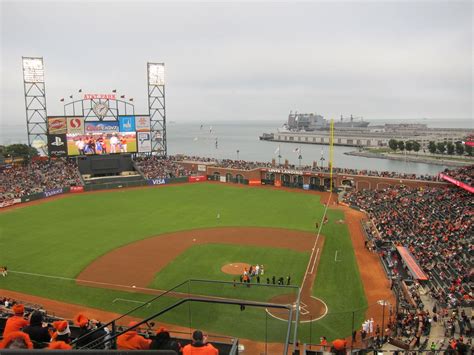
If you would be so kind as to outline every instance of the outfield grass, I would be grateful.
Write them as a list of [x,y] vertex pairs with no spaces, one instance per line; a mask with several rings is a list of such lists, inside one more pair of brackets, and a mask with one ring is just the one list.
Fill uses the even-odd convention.
[[[69,278],[74,278],[89,264],[98,257],[118,247],[142,239],[174,231],[230,226],[285,228],[313,232],[315,221],[321,220],[324,208],[316,195],[261,188],[245,188],[226,185],[206,184],[186,184],[156,188],[123,190],[92,194],[78,194],[40,204],[0,213],[0,263],[8,266],[10,270],[36,273]],[[330,312],[350,310],[365,304],[365,299],[356,266],[346,226],[334,224],[334,216],[343,217],[330,212],[330,222],[322,228],[327,237],[319,269],[314,293],[330,306]],[[244,312],[223,306],[193,305],[167,314],[162,320],[172,323],[202,327],[214,332],[231,334],[251,339],[281,341],[282,322],[267,318],[265,311],[248,309]],[[11,273],[7,278],[0,278],[0,287],[54,299],[122,313],[133,305],[124,303],[111,303],[114,298],[122,298],[141,301],[149,299],[150,295],[145,295],[79,286],[72,281],[36,277]],[[312,339],[322,334],[331,338],[348,335],[351,330],[346,326],[341,326],[341,320],[327,317],[312,325]],[[331,266],[331,253],[334,248],[344,249],[342,262]],[[303,274],[307,255],[303,255],[298,262],[292,259],[295,266],[295,275]],[[254,263],[264,263],[267,269],[270,261],[259,261],[265,257],[255,248],[257,259],[248,260]],[[173,277],[163,274],[154,281],[171,285]],[[308,340],[309,325],[301,325],[302,340]],[[293,258],[291,251],[286,251],[279,257],[282,265],[289,258]],[[164,299],[156,307],[171,303],[174,299]],[[265,323],[269,331],[266,335],[258,326]],[[213,270],[208,269],[210,278],[216,276]],[[212,315],[212,309],[219,310],[219,315]],[[190,321],[188,312],[191,308],[193,316]],[[211,258],[222,257],[213,252]],[[221,217],[216,220],[217,212]]]

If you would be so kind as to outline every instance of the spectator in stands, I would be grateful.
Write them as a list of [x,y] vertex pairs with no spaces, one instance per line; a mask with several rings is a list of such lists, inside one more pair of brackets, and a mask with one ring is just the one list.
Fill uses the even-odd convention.
[[23,327],[23,332],[27,333],[32,341],[41,343],[45,343],[49,342],[51,337],[49,331],[47,327],[43,327],[43,314],[39,311],[36,310],[30,314],[30,325],[24,328]]
[[27,334],[23,332],[19,331],[13,331],[3,338],[3,339],[0,343],[0,349],[33,349],[33,344]]
[[53,322],[53,326],[55,330],[51,337],[51,342],[56,341],[63,341],[69,344],[71,341],[71,333],[68,322],[65,320],[61,320]]
[[176,352],[178,355],[181,351],[181,345],[176,341],[172,339],[171,340],[170,333],[164,328],[160,328],[157,333],[152,342],[150,346],[150,349],[155,350],[172,350]]
[[136,322],[130,322],[128,326],[129,328],[133,328],[133,330],[129,330],[117,338],[117,345],[118,349],[139,350],[148,350],[152,341],[138,334],[138,331],[135,329],[138,323]]
[[63,341],[52,341],[47,348],[49,350],[71,350],[72,348],[72,346],[67,343]]
[[29,322],[28,321],[24,319],[24,305],[20,304],[15,304],[12,308],[14,315],[7,319],[5,326],[3,334],[3,337],[6,337],[9,333],[19,331],[23,328],[27,326],[28,326]]
[[218,355],[219,351],[211,344],[207,342],[207,337],[203,335],[202,331],[198,330],[194,330],[192,337],[192,343],[187,345],[183,349],[183,355]]
[[[100,323],[94,322],[90,320],[83,314],[77,314],[74,319],[74,324],[80,327],[80,331],[77,336],[77,340],[74,345],[78,348],[86,347],[88,344],[92,346],[94,342],[98,343],[103,341],[108,335],[107,331],[103,329],[98,330],[92,334],[85,336],[88,332],[89,333],[100,327]],[[99,347],[101,348],[105,348],[105,344]]]
[[33,161],[23,166],[16,166],[6,169],[0,170],[0,203],[6,202],[24,196],[49,190],[82,185],[79,172],[74,162],[61,159],[55,159],[46,161],[41,160]]

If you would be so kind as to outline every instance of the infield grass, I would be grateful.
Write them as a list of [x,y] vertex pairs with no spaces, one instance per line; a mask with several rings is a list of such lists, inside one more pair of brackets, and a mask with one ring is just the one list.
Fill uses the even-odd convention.
[[[252,188],[212,184],[184,184],[155,188],[133,189],[77,195],[0,213],[0,265],[7,265],[10,270],[73,278],[98,257],[120,246],[153,236],[176,231],[227,226],[242,227],[271,227],[314,232],[314,222],[321,220],[324,209],[317,195],[262,188]],[[320,334],[332,338],[349,335],[351,326],[347,311],[363,306],[365,299],[346,225],[334,223],[343,215],[330,211],[330,221],[322,229],[326,239],[313,294],[325,301],[335,315],[326,317],[310,326],[306,324],[300,327],[301,341],[308,341],[310,330],[313,342]],[[236,307],[194,304],[173,311],[162,317],[162,321],[194,327],[201,327],[209,331],[257,340],[282,341],[286,323],[272,319],[261,309],[247,308],[243,313]],[[112,301],[117,298],[141,301],[149,300],[151,296],[132,292],[123,292],[76,285],[74,281],[39,277],[10,273],[7,278],[0,278],[0,287],[67,302],[118,312],[123,312],[136,305]],[[274,251],[283,266],[286,260],[293,260],[296,281],[304,271],[308,255],[296,260],[291,251],[268,248],[268,255],[248,253],[250,263],[265,263],[266,269],[272,263],[270,253]],[[155,282],[170,286],[175,276],[159,273]],[[153,309],[144,309],[141,317],[176,300],[164,297]],[[342,250],[341,262],[335,264],[333,250]],[[215,271],[202,265],[209,278],[218,277]],[[213,250],[212,258],[225,258],[224,252]],[[175,266],[170,263],[168,272]]]

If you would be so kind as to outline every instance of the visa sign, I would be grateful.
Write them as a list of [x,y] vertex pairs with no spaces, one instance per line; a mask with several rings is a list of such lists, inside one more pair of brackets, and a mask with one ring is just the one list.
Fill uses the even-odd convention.
[[148,179],[148,184],[151,185],[161,185],[166,183],[165,179],[150,179],[149,181]]

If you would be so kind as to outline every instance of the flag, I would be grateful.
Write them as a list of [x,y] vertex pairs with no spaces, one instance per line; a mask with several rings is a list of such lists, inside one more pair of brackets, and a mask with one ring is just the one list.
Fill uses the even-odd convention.
[[64,102],[64,98],[62,98],[61,97],[60,102]]
[[275,154],[279,154],[280,150],[280,146],[278,146],[274,153]]
[[115,89],[111,91],[114,93],[116,93],[117,90]]

